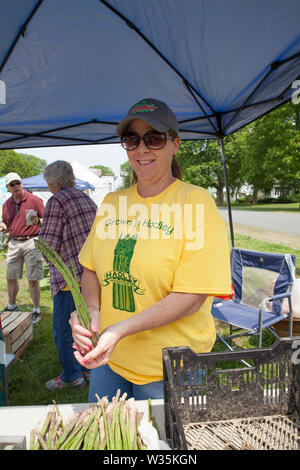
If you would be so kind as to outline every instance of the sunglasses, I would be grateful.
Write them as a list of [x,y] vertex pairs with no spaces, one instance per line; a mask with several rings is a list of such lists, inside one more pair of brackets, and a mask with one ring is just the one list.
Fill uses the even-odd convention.
[[158,131],[152,130],[147,132],[142,136],[141,136],[134,132],[130,132],[124,133],[121,137],[121,144],[124,149],[128,151],[135,150],[139,145],[142,139],[147,148],[154,150],[159,150],[165,147],[167,140],[170,139],[174,140],[174,137],[170,136],[164,133]]
[[11,187],[14,187],[15,185],[19,185],[18,186],[22,184],[20,183],[22,182],[18,181],[14,183],[9,183],[10,188]]

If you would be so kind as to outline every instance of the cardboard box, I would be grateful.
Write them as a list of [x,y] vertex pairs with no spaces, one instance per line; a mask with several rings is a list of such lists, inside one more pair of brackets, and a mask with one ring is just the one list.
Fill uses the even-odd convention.
[[19,358],[33,337],[32,312],[10,312],[6,311],[1,314],[1,320],[6,353],[11,353],[15,354],[15,359]]

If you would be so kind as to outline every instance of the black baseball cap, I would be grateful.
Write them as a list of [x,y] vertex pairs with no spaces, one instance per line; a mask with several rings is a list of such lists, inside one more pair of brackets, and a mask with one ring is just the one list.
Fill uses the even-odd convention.
[[119,124],[116,131],[117,135],[121,136],[126,130],[131,121],[137,119],[141,119],[147,122],[155,129],[160,132],[165,132],[170,129],[178,135],[178,124],[176,116],[172,110],[163,102],[153,98],[145,98],[131,107],[126,116]]

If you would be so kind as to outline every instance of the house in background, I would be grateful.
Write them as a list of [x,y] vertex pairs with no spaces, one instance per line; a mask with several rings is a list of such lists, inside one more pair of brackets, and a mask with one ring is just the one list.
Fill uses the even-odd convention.
[[103,174],[101,169],[91,168],[89,168],[89,172],[90,171],[100,178],[101,181],[103,186],[107,188],[108,192],[115,191],[115,177],[114,173],[110,173],[110,174],[107,173]]
[[71,162],[71,163],[75,176],[85,181],[87,181],[95,187],[95,189],[90,191],[89,195],[95,202],[99,206],[100,206],[106,194],[110,192],[115,191],[115,179],[114,175],[102,175],[102,171],[98,169],[88,168],[76,161]]

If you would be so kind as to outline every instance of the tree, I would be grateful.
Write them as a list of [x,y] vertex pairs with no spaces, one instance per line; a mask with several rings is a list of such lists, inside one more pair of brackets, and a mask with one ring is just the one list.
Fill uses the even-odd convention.
[[31,176],[36,175],[41,173],[47,164],[45,160],[39,158],[31,155],[23,154],[19,154],[13,150],[0,150],[0,176],[3,176],[10,172],[15,172],[19,174],[21,178],[25,178]]
[[93,165],[95,166],[90,166],[90,168],[99,169],[101,170],[103,176],[104,175],[114,175],[114,174],[113,170],[109,167],[102,165]]
[[[176,157],[183,174],[183,180],[187,182],[207,188],[214,188],[216,191],[216,201],[218,205],[224,205],[224,190],[225,186],[224,173],[221,157],[220,144],[218,140],[202,140],[198,141],[186,141],[181,143],[180,149]],[[237,145],[233,145],[237,139],[236,135],[224,139],[225,150],[227,158],[227,166],[231,190],[241,186],[240,162],[241,154]]]
[[258,191],[262,190],[266,192],[270,191],[276,182],[286,187],[293,188],[296,192],[300,184],[300,142],[299,115],[299,109],[292,103],[288,103],[254,122],[246,127],[242,132],[244,140],[242,164],[242,173],[246,181],[253,186],[253,197],[252,204],[257,204],[257,199]]
[[121,184],[122,189],[126,188],[130,186],[134,183],[134,174],[132,168],[129,163],[129,161],[126,161],[120,165],[120,173],[123,179],[122,186]]

